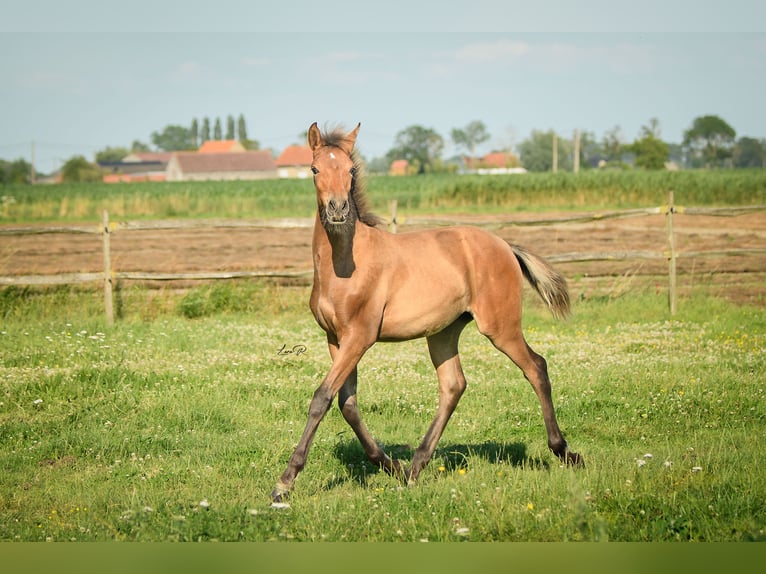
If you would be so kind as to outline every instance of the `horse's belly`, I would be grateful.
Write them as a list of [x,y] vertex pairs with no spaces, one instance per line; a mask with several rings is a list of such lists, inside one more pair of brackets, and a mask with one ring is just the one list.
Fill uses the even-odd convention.
[[429,294],[421,293],[404,298],[397,298],[389,303],[384,310],[380,329],[379,340],[384,341],[405,340],[429,336],[442,331],[468,310],[465,298],[461,293],[447,294],[438,297],[433,293]]

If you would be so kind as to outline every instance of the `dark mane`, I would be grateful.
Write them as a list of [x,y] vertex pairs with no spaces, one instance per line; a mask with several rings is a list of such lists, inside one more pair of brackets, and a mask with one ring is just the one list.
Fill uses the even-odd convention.
[[[374,227],[383,223],[382,219],[370,211],[370,203],[366,191],[366,182],[367,178],[365,164],[360,154],[354,146],[350,155],[354,168],[354,174],[352,180],[352,188],[350,194],[356,209],[359,220],[369,226]],[[342,127],[337,127],[329,131],[323,131],[321,135],[323,144],[327,146],[340,148],[344,144],[348,143],[346,131]]]

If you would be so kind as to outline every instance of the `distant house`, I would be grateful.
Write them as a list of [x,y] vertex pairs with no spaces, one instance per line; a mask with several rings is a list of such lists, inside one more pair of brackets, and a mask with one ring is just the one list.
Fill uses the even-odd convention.
[[122,158],[122,163],[160,162],[166,165],[169,161],[173,153],[174,152],[133,152]]
[[209,140],[204,142],[197,152],[201,154],[220,153],[239,153],[247,151],[241,142],[234,140]]
[[118,162],[102,162],[98,164],[104,173],[103,181],[107,183],[113,183],[147,181],[164,181],[167,164],[172,154],[171,152],[133,152]]
[[389,175],[398,176],[407,175],[409,168],[409,163],[407,159],[401,159],[392,161],[389,171]]
[[306,178],[311,177],[311,165],[313,161],[313,154],[311,150],[308,146],[290,145],[281,153],[276,162],[279,178]]
[[193,152],[177,152],[173,154],[167,166],[166,173],[167,181],[233,180],[247,180],[277,178],[277,168],[276,163],[268,150],[252,151],[203,153]]
[[520,166],[519,158],[515,154],[508,152],[491,152],[480,158],[472,158],[466,157],[463,162],[466,171],[470,173],[487,174],[499,174],[526,173],[526,169]]

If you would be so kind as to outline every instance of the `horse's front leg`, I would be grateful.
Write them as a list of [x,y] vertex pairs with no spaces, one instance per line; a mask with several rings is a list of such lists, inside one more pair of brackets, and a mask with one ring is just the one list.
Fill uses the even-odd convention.
[[302,435],[293,453],[290,458],[286,469],[277,482],[271,494],[272,502],[284,502],[292,488],[297,475],[304,468],[309,450],[318,427],[339,390],[354,371],[361,357],[371,344],[360,345],[351,343],[339,347],[333,361],[332,367],[323,381],[315,391],[309,407],[308,420]]

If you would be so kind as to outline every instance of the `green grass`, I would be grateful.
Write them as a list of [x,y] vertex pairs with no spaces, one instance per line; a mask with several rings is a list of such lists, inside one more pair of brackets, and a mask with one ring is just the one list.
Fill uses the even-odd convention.
[[[766,170],[717,170],[710,171],[652,172],[630,171],[625,172],[537,173],[498,176],[444,175],[370,178],[368,187],[374,209],[383,215],[388,213],[390,201],[397,200],[401,214],[419,214],[437,212],[482,212],[613,209],[657,206],[666,203],[668,191],[673,189],[677,205],[699,206],[714,205],[745,205],[766,203]],[[263,181],[148,183],[122,184],[69,184],[50,186],[4,186],[1,190],[0,223],[67,222],[83,222],[99,220],[101,211],[107,208],[113,220],[184,218],[312,217],[316,209],[314,189],[310,180],[268,180]]]
[[[132,289],[122,291],[122,319],[110,330],[103,325],[100,292],[74,289],[3,289],[0,306],[0,540],[104,540],[547,541],[551,540],[694,541],[763,540],[766,536],[766,479],[760,450],[766,412],[766,318],[762,309],[741,307],[701,293],[682,300],[677,317],[668,318],[666,297],[648,291],[612,298],[593,297],[576,303],[574,317],[557,323],[529,296],[526,305],[526,333],[531,345],[548,358],[559,421],[572,447],[585,456],[585,469],[562,468],[547,450],[538,401],[518,370],[469,326],[460,345],[469,386],[418,486],[405,487],[370,465],[336,407],[327,414],[286,511],[269,508],[269,494],[305,424],[308,401],[330,365],[323,337],[307,309],[308,288],[233,282],[181,292]],[[360,365],[359,401],[366,423],[388,452],[406,459],[425,432],[437,404],[436,382],[423,341],[373,346]],[[285,355],[279,350],[305,344],[306,353]]]

